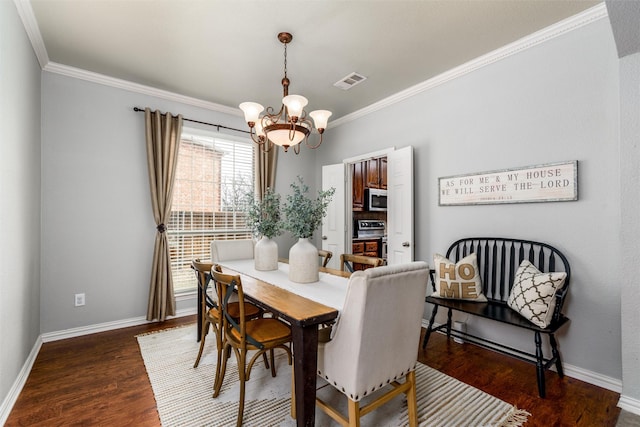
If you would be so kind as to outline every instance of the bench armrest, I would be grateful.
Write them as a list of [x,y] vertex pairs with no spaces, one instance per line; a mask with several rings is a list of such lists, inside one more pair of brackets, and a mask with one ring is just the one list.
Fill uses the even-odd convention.
[[562,289],[557,292],[555,296],[556,300],[556,304],[553,315],[552,320],[554,322],[558,320],[561,316],[564,303],[567,294],[568,288],[567,284],[565,284]]
[[435,276],[435,269],[429,269],[429,276],[433,292],[437,291],[436,290],[436,284],[434,274]]

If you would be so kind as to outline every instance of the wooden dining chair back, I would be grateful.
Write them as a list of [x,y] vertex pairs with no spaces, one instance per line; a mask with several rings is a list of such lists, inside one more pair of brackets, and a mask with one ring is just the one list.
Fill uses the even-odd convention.
[[321,265],[326,268],[328,263],[334,254],[330,251],[324,250],[318,250],[318,254],[321,259]]
[[[355,272],[350,278],[344,305],[334,329],[332,339],[325,343],[319,343],[317,368],[319,376],[348,397],[348,418],[321,399],[316,400],[316,405],[343,426],[359,426],[359,418],[374,410],[400,393],[406,394],[409,426],[417,426],[417,410],[415,373],[428,275],[428,265],[423,262],[386,266]],[[360,402],[365,395],[374,399],[361,407]],[[384,389],[388,385],[392,386],[390,390]]]
[[[240,391],[237,426],[241,426],[243,417],[245,394],[245,383],[249,380],[251,370],[257,359],[262,355],[266,362],[265,352],[270,352],[272,361],[271,366],[272,376],[276,377],[276,371],[273,355],[274,349],[278,348],[286,351],[289,366],[292,362],[291,351],[289,347],[292,338],[290,326],[275,318],[262,318],[249,319],[245,313],[244,294],[240,276],[225,274],[213,269],[212,275],[221,303],[223,318],[224,341],[223,348],[223,353],[233,350],[237,361]],[[227,358],[223,357],[219,380],[214,391],[214,397],[218,396],[225,377]],[[233,316],[229,309],[230,295],[236,292],[239,304],[239,312],[237,317]],[[248,351],[255,351],[252,357],[247,361]]]
[[348,271],[353,273],[357,268],[353,265],[358,264],[364,266],[363,269],[382,266],[385,261],[381,258],[361,255],[347,254],[340,254],[340,271]]

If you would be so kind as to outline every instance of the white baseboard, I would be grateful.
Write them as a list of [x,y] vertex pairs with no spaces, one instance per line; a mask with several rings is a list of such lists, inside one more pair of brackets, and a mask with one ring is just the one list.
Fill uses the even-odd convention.
[[617,406],[624,410],[636,415],[640,415],[640,400],[636,399],[626,396],[621,395]]
[[[82,327],[53,332],[45,333],[38,336],[34,345],[17,378],[0,406],[0,426],[5,424],[16,401],[24,386],[43,343],[49,342],[117,329],[151,323],[144,317],[138,317],[127,319]],[[177,318],[196,314],[196,308],[189,308],[177,311],[175,316],[169,318]]]
[[[622,390],[622,380],[620,379],[610,377],[563,362],[563,367],[565,375],[572,378],[613,391],[620,394]],[[428,321],[424,318],[422,321],[422,326],[426,329],[428,326]],[[434,326],[438,326],[440,325],[434,322]],[[552,370],[556,370],[553,366]],[[630,410],[628,411],[632,412],[634,411]],[[439,331],[441,333],[445,332]]]
[[[101,332],[145,324],[154,322],[147,320],[142,316],[140,317],[126,319],[81,327],[58,331],[45,333],[41,335],[42,341],[44,343]],[[177,318],[186,316],[196,314],[196,308],[189,308],[177,311],[175,316],[168,317],[168,319],[173,318]]]
[[27,380],[41,347],[42,343],[41,336],[39,336],[36,341],[27,359],[12,386],[0,406],[0,425],[5,425],[11,411],[15,403]]
[[563,362],[563,367],[565,375],[588,383],[618,393],[622,392],[622,381],[616,378],[610,377],[591,371],[572,365]]

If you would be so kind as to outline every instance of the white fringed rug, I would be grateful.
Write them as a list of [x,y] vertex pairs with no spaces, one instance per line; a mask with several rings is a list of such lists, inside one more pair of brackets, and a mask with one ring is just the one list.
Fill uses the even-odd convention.
[[[205,349],[198,368],[192,368],[200,344],[196,342],[196,330],[195,325],[170,329],[137,337],[146,368],[154,393],[161,422],[164,427],[189,426],[228,426],[235,425],[237,415],[238,385],[238,374],[234,355],[229,360],[225,380],[219,397],[213,400],[212,393],[215,362],[215,336],[211,332],[207,338]],[[465,427],[522,426],[530,414],[438,371],[419,363],[416,370],[419,426]],[[295,422],[290,416],[291,367],[286,363],[286,357],[281,353],[276,359],[277,377],[273,378],[260,361],[254,367],[246,389],[244,426],[294,426]],[[408,426],[406,401],[403,394],[362,418],[362,426]],[[333,405],[346,409],[346,397],[318,378],[318,396]],[[316,426],[332,426],[338,425],[321,411],[316,408]]]

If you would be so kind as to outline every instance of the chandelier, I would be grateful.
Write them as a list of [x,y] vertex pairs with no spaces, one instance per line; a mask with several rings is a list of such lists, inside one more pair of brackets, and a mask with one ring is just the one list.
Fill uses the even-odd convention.
[[307,146],[312,149],[319,147],[322,142],[322,136],[327,125],[328,119],[332,113],[326,110],[316,110],[307,114],[313,119],[318,135],[318,140],[316,144],[309,143],[309,136],[314,128],[304,109],[308,102],[306,98],[300,95],[289,95],[288,90],[290,81],[287,77],[287,44],[291,42],[292,34],[285,32],[280,32],[277,39],[284,45],[284,76],[282,80],[283,94],[282,104],[276,113],[272,107],[267,107],[265,115],[260,116],[265,107],[255,102],[243,102],[238,106],[244,113],[246,122],[250,128],[251,139],[264,150],[269,151],[274,144],[283,147],[286,153],[291,146],[298,155],[300,150],[300,143],[304,140]]

